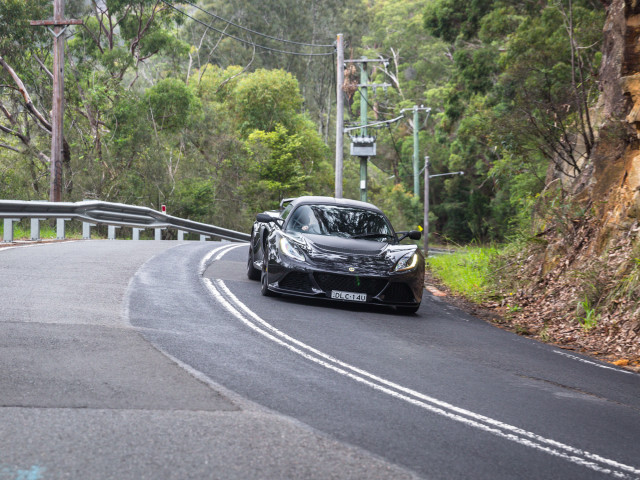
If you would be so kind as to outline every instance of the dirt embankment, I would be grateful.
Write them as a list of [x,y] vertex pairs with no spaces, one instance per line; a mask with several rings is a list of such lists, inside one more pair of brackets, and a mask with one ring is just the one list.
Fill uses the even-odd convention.
[[562,348],[576,351],[640,372],[640,248],[638,238],[640,229],[637,225],[625,234],[619,234],[603,253],[597,254],[595,248],[601,228],[593,218],[586,216],[569,222],[561,235],[555,227],[535,238],[527,247],[496,260],[493,299],[477,305],[453,293],[429,275],[426,284],[446,293],[447,301],[497,326]]
[[595,137],[592,149],[580,148],[579,137],[574,142],[582,154],[572,175],[564,175],[550,167],[548,186],[541,196],[535,214],[536,224],[528,242],[518,251],[499,259],[494,274],[495,300],[478,306],[450,297],[461,306],[504,328],[570,349],[586,353],[622,366],[640,371],[640,46],[640,3],[621,0],[601,0],[608,10],[603,32],[603,55],[599,77],[600,97],[591,115]]

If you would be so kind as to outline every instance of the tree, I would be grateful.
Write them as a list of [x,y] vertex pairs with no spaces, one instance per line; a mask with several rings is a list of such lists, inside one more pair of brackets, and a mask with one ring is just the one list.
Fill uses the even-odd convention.
[[331,184],[331,177],[328,159],[329,151],[322,141],[313,124],[300,110],[303,100],[299,90],[297,80],[289,73],[279,70],[261,70],[245,76],[238,81],[230,99],[233,104],[239,130],[245,139],[251,165],[249,171],[251,180],[245,189],[249,203],[253,199],[271,206],[276,206],[284,196],[295,196],[304,191],[329,191]]
[[[13,174],[25,167],[30,186],[24,193],[29,196],[42,194],[46,195],[47,176],[48,172],[51,126],[48,114],[51,103],[50,90],[51,72],[44,66],[49,57],[50,41],[44,29],[31,27],[29,21],[34,15],[45,18],[51,14],[50,2],[39,0],[27,3],[23,0],[8,0],[0,3],[0,79],[3,85],[0,101],[0,152],[13,152],[7,158]],[[15,164],[20,160],[24,164],[18,168]]]
[[245,76],[238,83],[234,89],[233,104],[239,122],[240,130],[246,134],[254,130],[274,131],[277,125],[291,126],[293,121],[303,103],[303,99],[299,92],[299,85],[296,79],[289,73],[282,70],[270,70],[260,69],[253,73]]
[[601,7],[586,0],[544,3],[499,0],[470,4],[466,13],[462,7],[448,0],[439,0],[428,4],[425,10],[425,29],[450,42],[455,69],[448,86],[440,91],[444,99],[441,115],[437,115],[437,137],[450,153],[445,167],[465,170],[465,177],[454,181],[461,183],[458,193],[444,191],[433,197],[439,205],[434,208],[439,217],[438,228],[448,229],[447,222],[455,221],[457,234],[480,239],[501,238],[513,223],[508,218],[526,218],[529,214],[520,210],[532,206],[530,199],[544,187],[544,169],[550,162],[560,174],[574,176],[580,173],[592,150],[594,137],[590,109],[595,103],[595,74],[598,63],[598,48],[603,15]]

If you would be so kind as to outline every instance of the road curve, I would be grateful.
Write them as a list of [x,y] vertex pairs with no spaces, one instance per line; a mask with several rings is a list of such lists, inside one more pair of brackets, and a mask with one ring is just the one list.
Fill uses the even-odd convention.
[[[185,259],[187,272],[196,271],[203,276],[194,280],[191,291],[208,295],[209,306],[193,310],[194,301],[167,288],[166,275],[177,280],[184,273],[175,271],[175,260],[165,254],[147,263],[134,280],[130,301],[130,320],[159,348],[232,391],[272,410],[294,418],[341,441],[363,449],[426,478],[578,478],[640,478],[640,449],[637,440],[640,430],[640,376],[499,330],[427,294],[420,312],[413,316],[397,316],[390,310],[352,305],[335,305],[288,298],[261,298],[258,285],[245,279],[246,247],[224,246],[203,256],[201,251]],[[167,315],[155,315],[143,306],[154,305],[161,311],[186,312],[178,323]]]
[[[267,410],[215,384],[198,372],[158,351],[140,334],[185,336],[179,329],[192,322],[206,322],[218,309],[201,285],[196,264],[217,244],[140,241],[83,241],[0,249],[0,480],[78,479],[139,479],[354,478],[415,478],[414,474],[366,451],[338,441],[291,418]],[[134,328],[129,322],[130,313],[142,310],[150,317],[174,323],[167,331]],[[172,292],[174,299],[142,306],[136,301],[158,286]],[[158,264],[167,264],[167,270],[150,275]]]
[[640,478],[640,376],[499,330],[427,294],[418,315],[400,316],[384,309],[259,296],[259,285],[245,278],[246,245],[203,243],[90,241],[0,250],[0,289],[4,306],[0,318],[0,478],[343,478]]

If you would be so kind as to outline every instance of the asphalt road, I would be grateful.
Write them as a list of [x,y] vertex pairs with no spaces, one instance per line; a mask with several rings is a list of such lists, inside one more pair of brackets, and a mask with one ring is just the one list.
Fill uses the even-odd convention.
[[[344,479],[412,478],[413,474],[363,450],[338,441],[291,418],[270,411],[243,398],[163,354],[140,335],[141,331],[129,323],[128,304],[136,305],[134,290],[145,292],[156,284],[178,296],[176,303],[161,302],[144,307],[151,317],[172,322],[175,336],[186,322],[207,321],[219,308],[207,300],[196,270],[190,270],[189,258],[202,256],[216,244],[143,241],[82,241],[14,248],[0,248],[0,480],[100,479],[137,480],[325,478]],[[148,277],[146,271],[160,260],[169,262],[169,269],[158,278]],[[182,307],[203,302],[211,307],[203,311]]]
[[[640,478],[640,376],[590,359],[499,330],[427,294],[417,315],[397,316],[392,310],[259,296],[259,284],[245,279],[247,247],[229,244],[145,242],[131,248],[131,242],[81,242],[7,251],[0,250],[0,293],[9,300],[0,322],[0,365],[10,375],[0,377],[0,473],[43,468],[42,478],[425,478]],[[42,280],[45,271],[56,280]]]

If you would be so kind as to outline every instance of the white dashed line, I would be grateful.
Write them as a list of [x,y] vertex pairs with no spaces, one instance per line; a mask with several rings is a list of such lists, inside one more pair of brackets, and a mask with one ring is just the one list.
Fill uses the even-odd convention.
[[[637,478],[640,474],[640,469],[582,450],[456,406],[402,386],[351,365],[318,350],[286,334],[264,320],[237,298],[220,279],[214,281],[203,277],[204,284],[214,298],[230,313],[249,328],[275,343],[306,359],[354,381],[428,411],[522,445],[551,455],[604,474],[609,474],[618,478]],[[210,261],[217,261],[230,251],[246,244],[219,247],[210,252],[200,263],[200,274],[202,275]]]
[[555,353],[571,359],[576,361],[598,367],[599,368],[610,370],[620,373],[635,375],[633,372],[601,364],[591,361],[557,350],[553,350],[553,353]]

